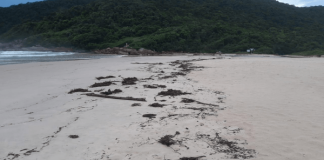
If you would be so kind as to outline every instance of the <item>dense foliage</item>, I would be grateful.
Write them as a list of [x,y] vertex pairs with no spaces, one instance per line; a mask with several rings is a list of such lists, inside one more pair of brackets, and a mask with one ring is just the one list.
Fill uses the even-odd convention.
[[1,34],[7,31],[15,25],[30,21],[35,21],[42,20],[43,17],[46,16],[50,15],[52,13],[65,10],[77,5],[85,5],[94,0],[45,0],[40,2],[14,5],[9,7],[5,7],[5,8],[0,7],[0,34]]
[[158,51],[214,52],[218,51],[227,52],[242,52],[249,48],[256,48],[259,53],[289,54],[299,52],[317,50],[313,53],[321,53],[324,49],[324,7],[317,7],[299,8],[272,0],[97,0],[87,5],[81,6],[75,6],[68,10],[59,12],[46,17],[40,21],[30,21],[17,26],[2,35],[0,39],[9,41],[28,37],[26,45],[40,44],[46,46],[71,46],[90,50],[110,47],[121,46],[127,43],[134,48],[142,47]]

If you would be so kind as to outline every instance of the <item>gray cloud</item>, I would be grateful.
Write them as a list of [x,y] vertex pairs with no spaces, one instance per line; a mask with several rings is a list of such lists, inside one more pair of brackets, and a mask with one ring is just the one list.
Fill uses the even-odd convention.
[[323,7],[324,5],[324,1],[322,0],[276,0],[283,3],[286,3],[300,7],[316,6],[322,5]]

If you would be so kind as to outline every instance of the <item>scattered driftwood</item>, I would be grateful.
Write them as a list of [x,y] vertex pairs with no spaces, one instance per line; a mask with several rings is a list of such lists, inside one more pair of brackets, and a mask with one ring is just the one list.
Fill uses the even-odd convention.
[[114,83],[110,81],[105,81],[107,82],[96,83],[90,86],[90,88],[100,87],[109,86],[113,84],[114,84]]
[[158,95],[163,96],[176,96],[190,94],[192,93],[183,92],[179,90],[168,89],[167,91],[162,91],[158,93]]
[[77,135],[69,135],[69,138],[75,139],[80,137]]
[[101,77],[96,77],[97,81],[98,80],[104,79],[115,78],[115,76],[108,76],[104,77],[100,76]]
[[204,105],[212,106],[217,107],[219,107],[219,105],[212,104],[200,102],[201,101],[196,101],[196,103]]
[[160,88],[166,88],[166,86],[164,85],[160,85],[155,84],[151,85],[144,85],[144,88],[149,88],[153,89]]
[[154,104],[150,104],[149,106],[157,108],[162,108],[163,106],[167,106],[165,104],[153,103]]
[[95,97],[108,98],[113,99],[128,100],[137,101],[141,101],[146,102],[146,99],[144,98],[138,98],[128,97],[124,97],[110,96],[97,94],[91,93],[90,94],[86,94],[84,95]]
[[220,106],[212,104],[206,103],[205,103],[191,99],[185,98],[183,98],[181,102],[184,103],[191,103],[195,102],[199,104],[211,106],[218,107]]
[[125,85],[135,85],[136,83],[135,82],[139,80],[135,77],[130,77],[128,78],[123,79],[122,84]]
[[73,89],[67,93],[70,94],[77,92],[92,92],[87,89],[83,89],[79,88],[77,89]]
[[132,107],[141,106],[141,104],[139,103],[135,103],[131,105]]
[[110,95],[120,93],[123,91],[119,89],[114,89],[116,90],[112,91],[110,89],[106,92],[101,92],[101,94],[106,95]]
[[181,160],[199,160],[199,159],[207,156],[201,156],[197,157],[185,157],[179,159]]
[[144,114],[143,117],[152,119],[155,118],[156,118],[156,114]]

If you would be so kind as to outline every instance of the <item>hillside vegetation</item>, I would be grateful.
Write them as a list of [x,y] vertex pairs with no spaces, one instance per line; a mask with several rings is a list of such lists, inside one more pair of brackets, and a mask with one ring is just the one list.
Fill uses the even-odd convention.
[[7,31],[16,25],[21,24],[25,22],[32,21],[37,21],[42,20],[42,18],[56,12],[59,12],[70,8],[77,5],[85,5],[94,0],[45,0],[39,2],[15,5],[8,7],[2,8],[4,7],[0,7],[0,34],[1,34]]
[[258,53],[283,54],[302,53],[306,51],[317,51],[313,53],[323,53],[324,47],[324,7],[299,8],[272,0],[149,0],[98,0],[85,5],[75,6],[67,10],[60,11],[45,17],[39,21],[32,20],[19,24],[0,36],[2,41],[9,41],[28,38],[25,42],[26,47],[37,44],[45,46],[63,46],[80,48],[90,50],[111,47],[122,46],[127,43],[134,48],[146,48],[158,51],[213,52],[219,51],[226,52],[242,52],[249,48],[256,48]]

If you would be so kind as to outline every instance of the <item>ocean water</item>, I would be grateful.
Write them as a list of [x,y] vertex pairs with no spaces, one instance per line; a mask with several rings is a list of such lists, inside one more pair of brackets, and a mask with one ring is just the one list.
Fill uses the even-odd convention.
[[53,52],[33,51],[0,51],[0,65],[17,64],[23,63],[38,62],[62,61],[83,60],[89,59],[108,58],[119,57],[121,56],[111,55],[90,54],[83,53],[63,52]]

